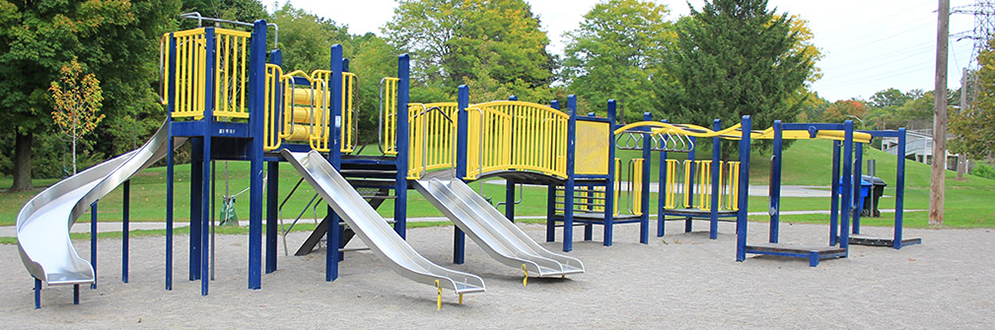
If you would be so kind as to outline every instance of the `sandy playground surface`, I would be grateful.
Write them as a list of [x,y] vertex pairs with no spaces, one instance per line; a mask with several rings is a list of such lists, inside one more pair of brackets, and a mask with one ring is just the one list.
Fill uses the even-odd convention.
[[[324,250],[305,257],[281,256],[278,272],[263,275],[262,290],[246,290],[246,236],[219,236],[216,275],[209,296],[200,296],[200,281],[187,281],[187,236],[175,237],[174,290],[163,290],[164,246],[162,237],[132,239],[130,284],[120,282],[120,239],[99,241],[98,289],[81,288],[81,306],[72,305],[72,286],[45,287],[41,310],[33,309],[33,282],[23,267],[15,245],[0,245],[0,328],[289,328],[293,327],[376,328],[751,328],[988,328],[995,326],[995,233],[988,229],[907,230],[905,235],[923,237],[924,244],[898,249],[852,246],[849,259],[827,260],[812,269],[805,260],[773,257],[749,257],[743,264],[735,261],[734,225],[722,223],[719,239],[710,242],[705,232],[682,233],[682,223],[670,222],[665,238],[652,237],[649,245],[638,244],[638,226],[616,226],[615,246],[605,247],[599,242],[576,242],[570,254],[584,261],[588,273],[561,279],[529,279],[527,288],[522,286],[521,270],[498,264],[468,239],[465,265],[451,264],[452,227],[410,229],[407,240],[417,251],[442,266],[483,276],[487,292],[465,296],[465,305],[458,305],[455,293],[444,291],[442,311],[436,311],[436,288],[412,282],[390,271],[368,251],[346,253],[338,281],[324,282]],[[782,242],[820,244],[826,240],[827,226],[783,223]],[[762,242],[767,235],[765,224],[751,223],[751,242]],[[521,225],[535,240],[543,241],[544,225]],[[289,235],[291,253],[305,237],[305,232]],[[74,242],[81,256],[89,256],[87,241]],[[867,227],[864,233],[885,234],[890,229]],[[560,242],[543,244],[550,250],[560,251]],[[705,222],[696,222],[697,230],[706,228]],[[349,247],[363,245],[357,239]],[[574,237],[583,237],[579,227]],[[596,241],[601,229],[595,228]]]

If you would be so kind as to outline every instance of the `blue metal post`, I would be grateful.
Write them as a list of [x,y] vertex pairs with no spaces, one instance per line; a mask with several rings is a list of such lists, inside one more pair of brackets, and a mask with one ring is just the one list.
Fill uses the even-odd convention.
[[41,301],[41,297],[42,283],[40,279],[35,278],[34,281],[34,291],[35,309],[40,309]]
[[[555,241],[555,218],[556,212],[555,208],[556,204],[556,184],[549,184],[547,188],[547,212],[546,235],[546,241],[551,242]],[[550,103],[550,107],[559,110],[560,108],[559,100],[552,100]]]
[[902,248],[903,232],[904,197],[905,181],[905,175],[906,131],[904,127],[898,129],[898,150],[897,157],[895,211],[894,237],[893,246],[896,250]]
[[[397,144],[396,149],[399,153],[396,155],[397,171],[395,191],[395,206],[394,210],[395,230],[402,238],[406,237],[407,195],[407,183],[409,155],[409,124],[407,120],[397,120],[396,138]],[[397,118],[401,119],[408,118],[408,107],[410,88],[410,58],[408,54],[403,54],[398,57],[398,93]]]
[[[648,244],[649,238],[649,199],[650,191],[649,187],[650,177],[650,170],[652,162],[651,153],[652,143],[652,133],[644,133],[642,156],[644,162],[642,170],[642,179],[641,186],[642,192],[641,196],[640,238],[640,242],[644,244]],[[652,116],[650,112],[645,112],[643,117],[644,121],[652,121]],[[648,132],[652,130],[645,126],[643,130]]]
[[122,283],[128,283],[129,249],[129,238],[130,204],[130,180],[126,180],[123,185],[122,226]]
[[[855,190],[852,214],[852,234],[860,234],[860,214],[862,210],[862,204],[863,200],[861,191],[863,190],[862,179],[863,144],[864,143],[854,143],[854,148],[855,158],[853,172],[854,172],[853,177]],[[873,185],[869,189],[873,190]],[[869,196],[872,191],[869,191]]]
[[190,140],[192,158],[190,168],[190,192],[189,196],[190,200],[190,219],[189,227],[190,231],[189,250],[189,263],[188,268],[190,281],[194,281],[200,278],[200,267],[201,231],[202,213],[205,206],[201,204],[201,197],[205,196],[203,188],[203,175],[205,166],[202,161],[205,158],[204,153],[204,142],[210,138],[205,135],[203,138],[195,138]]
[[[78,284],[74,284],[73,287],[73,304],[75,305],[79,305],[80,289],[80,285]],[[35,307],[39,307],[41,306],[37,306]]]
[[778,243],[779,231],[779,216],[781,192],[781,184],[783,145],[783,137],[782,122],[776,119],[773,124],[774,135],[773,146],[773,153],[771,165],[769,195],[769,214],[770,218],[769,239],[769,243]]
[[[343,50],[342,45],[336,44],[331,47],[330,63],[331,79],[329,83],[329,92],[331,93],[330,104],[333,127],[331,133],[332,142],[328,156],[328,160],[335,170],[339,170],[341,165],[341,125],[342,119],[341,106],[343,101],[341,96],[343,71]],[[327,207],[327,212],[325,220],[327,224],[326,235],[326,281],[334,281],[338,276],[338,264],[341,260],[338,248],[341,244],[342,231],[341,220],[331,207]]]
[[[718,227],[718,215],[721,173],[721,161],[720,157],[721,141],[720,137],[717,136],[712,138],[712,146],[711,183],[710,222],[709,239],[717,239]],[[713,131],[721,131],[721,119],[713,119]],[[662,185],[662,180],[660,184]]]
[[[456,175],[458,179],[464,180],[467,175],[467,159],[468,117],[467,108],[469,104],[469,88],[465,85],[461,85],[458,89],[457,101],[458,105],[457,132],[457,158]],[[456,264],[463,264],[465,260],[465,233],[458,228],[454,226],[454,239],[453,262]]]
[[[508,178],[506,180],[505,216],[514,223],[515,207],[515,180]],[[509,97],[509,101],[518,101],[518,97],[514,95]]]
[[[278,267],[278,260],[277,256],[278,246],[278,239],[277,235],[278,229],[279,168],[279,162],[267,162],[267,173],[266,210],[267,214],[266,233],[266,258],[265,273],[273,273]],[[282,65],[282,51],[278,50],[271,50],[269,62],[278,65]],[[265,138],[261,130],[257,136]],[[265,102],[264,97],[261,101]],[[275,115],[280,112],[276,111]]]
[[[662,238],[665,234],[665,221],[666,219],[665,214],[666,196],[668,187],[667,186],[667,152],[665,147],[659,152],[659,167],[658,190],[658,229],[657,236]],[[662,120],[661,122],[667,123],[669,120]],[[666,140],[662,144],[666,147]],[[609,147],[614,149],[614,144]]]
[[265,78],[267,23],[263,20],[256,20],[253,27],[252,38],[250,45],[249,74],[249,106],[251,131],[254,132],[249,152],[250,166],[250,187],[249,248],[248,257],[249,263],[247,288],[255,290],[261,288],[262,254],[262,233],[263,179],[265,175],[263,167],[264,126],[265,90]]
[[[615,173],[616,169],[615,158],[616,153],[615,144],[615,137],[614,130],[616,129],[617,111],[617,101],[613,99],[609,99],[607,105],[607,118],[609,122],[608,143],[608,170],[605,188],[605,206],[604,245],[610,245],[612,237],[614,220],[615,198]],[[570,207],[572,217],[572,206],[571,209]]]
[[[688,180],[685,184],[685,195],[688,195],[689,207],[694,207],[694,198],[695,184],[696,180],[695,175],[696,169],[694,165],[694,161],[696,158],[696,148],[692,148],[687,155],[687,161],[691,161],[691,165],[689,168],[689,172]],[[685,232],[689,234],[693,229],[692,217],[686,217],[685,226]],[[696,145],[696,137],[692,136],[688,136],[689,139],[692,145]]]
[[97,285],[97,242],[98,230],[97,221],[98,205],[99,199],[91,204],[91,217],[90,221],[91,227],[91,264],[93,269],[94,277],[94,281],[91,285],[91,289],[96,289]]
[[840,174],[841,142],[836,141],[832,141],[833,155],[831,193],[830,235],[829,245],[834,246],[838,243],[839,217],[840,210],[839,205],[839,197],[840,183],[841,179]]
[[748,221],[747,217],[748,213],[749,169],[750,160],[751,126],[751,117],[747,115],[742,117],[741,131],[742,129],[742,138],[739,144],[739,160],[741,163],[739,177],[739,194],[736,232],[737,234],[737,261],[744,261],[746,254],[747,232]]
[[[567,112],[569,119],[567,130],[567,153],[566,174],[567,176],[564,189],[564,216],[563,251],[568,252],[572,250],[573,230],[573,220],[575,180],[575,173],[574,175],[575,163],[576,133],[577,101],[576,96],[571,94],[567,99]],[[611,246],[611,218],[606,217],[604,232],[605,239],[604,246]],[[611,104],[615,102],[609,100],[609,107],[611,110]]]
[[851,209],[853,200],[852,196],[853,192],[852,180],[853,150],[853,125],[852,121],[848,120],[844,122],[845,136],[843,147],[843,167],[842,174],[843,180],[841,214],[840,225],[841,223],[839,244],[841,248],[848,249],[850,216]]
[[[171,115],[175,109],[175,103],[176,79],[175,74],[169,74],[169,81],[167,82],[169,86],[167,111],[168,139],[167,143],[166,196],[166,221],[165,256],[165,290],[172,290],[172,245],[173,227],[174,187],[174,159],[173,154],[175,145],[172,128]],[[169,42],[169,60],[166,66],[167,72],[175,72],[176,54],[176,41],[170,33]]]
[[[207,28],[205,42],[207,47],[205,65],[206,69],[205,88],[205,101],[203,141],[203,155],[201,162],[200,178],[192,180],[191,185],[200,184],[200,190],[198,195],[190,198],[200,198],[198,223],[200,228],[199,233],[199,277],[201,281],[201,294],[207,296],[210,282],[209,269],[209,255],[210,229],[210,197],[207,192],[211,191],[212,177],[211,169],[212,150],[214,97],[215,91],[214,72],[216,39],[213,28]],[[196,240],[195,236],[191,235],[191,240]],[[252,238],[250,236],[250,251]]]

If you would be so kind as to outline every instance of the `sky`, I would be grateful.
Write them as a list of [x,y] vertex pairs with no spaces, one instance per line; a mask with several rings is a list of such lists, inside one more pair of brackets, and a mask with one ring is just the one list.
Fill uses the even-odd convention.
[[[806,20],[814,35],[812,42],[825,56],[815,65],[822,71],[823,77],[811,85],[812,89],[829,101],[852,99],[868,99],[876,92],[894,87],[904,92],[915,89],[934,90],[935,80],[938,0],[846,0],[824,1],[794,0],[770,0],[768,6]],[[290,0],[293,6],[348,26],[350,34],[363,34],[371,32],[382,36],[380,28],[392,18],[396,2],[392,0]],[[526,0],[540,20],[551,41],[548,50],[552,53],[562,55],[566,42],[564,33],[578,28],[583,16],[600,0]],[[973,15],[951,14],[948,60],[948,89],[959,89],[962,69],[971,64],[973,41],[969,39],[957,40],[965,33],[970,35],[974,25]],[[702,6],[703,0],[652,0],[670,9],[669,20],[690,14],[688,2],[697,9]],[[973,0],[950,0],[952,10],[973,4]]]

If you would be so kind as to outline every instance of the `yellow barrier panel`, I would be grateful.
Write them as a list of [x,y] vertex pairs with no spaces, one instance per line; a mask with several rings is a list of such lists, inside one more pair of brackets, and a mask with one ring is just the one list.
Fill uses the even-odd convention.
[[683,207],[687,208],[691,207],[691,193],[693,189],[689,183],[691,183],[692,179],[691,175],[693,171],[694,161],[692,160],[684,160],[684,166],[683,177],[684,177],[682,193],[683,195]]
[[665,199],[665,209],[672,209],[676,208],[676,198],[675,198],[678,187],[676,184],[676,176],[677,166],[679,161],[675,159],[666,159],[666,178],[665,180],[667,189]]
[[643,178],[643,171],[644,159],[640,158],[630,159],[630,165],[629,169],[630,173],[629,187],[630,193],[629,193],[631,209],[630,208],[630,213],[634,215],[642,215],[642,205],[643,185],[642,186]]
[[[397,155],[396,145],[397,137],[397,91],[399,78],[387,77],[381,81],[381,107],[380,114],[382,123],[380,141],[381,150],[387,155]],[[409,121],[411,116],[409,111]]]
[[737,162],[729,162],[729,186],[730,192],[728,195],[728,208],[734,211],[739,211],[738,199],[739,189],[739,176],[740,162],[736,161]]
[[619,206],[620,202],[620,195],[622,194],[621,165],[621,158],[615,158],[614,160],[615,164],[614,183],[613,210],[613,214],[617,216],[620,214],[620,210]]
[[356,88],[357,80],[355,73],[343,72],[342,90],[341,125],[341,143],[340,150],[344,153],[350,153],[354,151],[355,144],[354,139],[354,129],[355,125],[354,118],[354,100],[355,91],[359,90]]
[[278,149],[282,144],[282,139],[279,133],[280,129],[277,118],[279,117],[277,112],[282,107],[278,100],[279,93],[282,89],[280,86],[280,79],[283,74],[282,70],[279,66],[272,64],[267,64],[265,74],[264,111],[264,151],[270,151]]
[[[168,100],[173,103],[173,111],[171,115],[174,118],[202,118],[205,108],[206,89],[205,85],[206,77],[206,43],[205,28],[189,30],[173,33],[172,37],[175,41],[175,63],[171,68],[167,68],[167,77],[172,76],[175,82],[175,88],[173,100]],[[168,58],[168,44],[165,50]],[[163,90],[168,92],[168,88]]]
[[561,111],[539,104],[517,101],[494,101],[468,106],[468,171],[466,179],[473,180],[483,173],[499,170],[521,170],[534,171],[561,178],[566,178],[566,134],[569,117]]
[[453,102],[444,102],[442,103],[416,104],[409,104],[408,118],[409,126],[409,179],[419,179],[426,171],[454,167],[457,108],[457,104]]
[[248,77],[248,71],[247,67],[248,57],[247,48],[251,34],[246,32],[215,28],[215,44],[215,107],[213,113],[215,118],[227,117],[232,118],[248,118],[249,114],[246,96]]

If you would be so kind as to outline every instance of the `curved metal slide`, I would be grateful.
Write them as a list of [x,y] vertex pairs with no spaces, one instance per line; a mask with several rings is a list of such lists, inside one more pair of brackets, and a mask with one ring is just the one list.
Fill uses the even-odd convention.
[[419,254],[404,240],[391,227],[327,161],[320,153],[313,151],[306,153],[297,153],[283,150],[282,154],[294,167],[321,195],[324,199],[381,261],[398,274],[416,282],[434,286],[437,280],[441,287],[453,290],[460,294],[485,291],[483,280],[478,276],[444,268],[433,263]]
[[[32,276],[51,285],[94,283],[94,271],[90,262],[81,258],[77,253],[70,240],[69,229],[93,202],[101,198],[137,173],[160,159],[167,153],[168,143],[168,124],[164,123],[152,138],[142,147],[88,168],[43,190],[24,205],[17,217],[16,230],[20,255],[23,263]],[[181,146],[185,140],[178,139],[174,146]]]
[[434,178],[427,181],[418,181],[415,188],[430,201],[461,229],[466,233],[495,260],[512,267],[520,267],[524,265],[529,271],[542,277],[557,276],[584,272],[584,266],[578,259],[550,252],[532,239],[462,181],[455,179],[445,182]]

